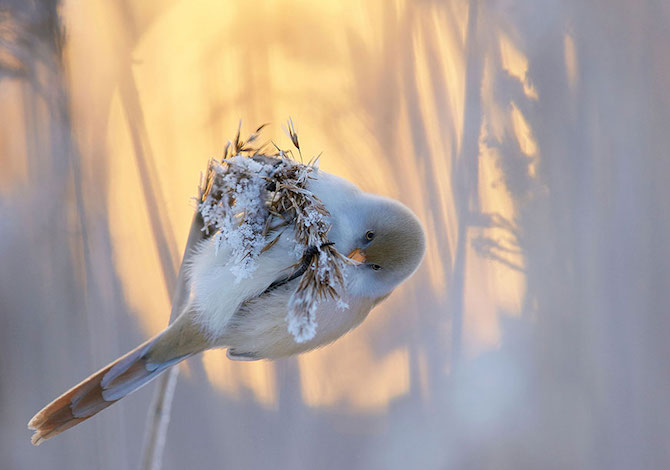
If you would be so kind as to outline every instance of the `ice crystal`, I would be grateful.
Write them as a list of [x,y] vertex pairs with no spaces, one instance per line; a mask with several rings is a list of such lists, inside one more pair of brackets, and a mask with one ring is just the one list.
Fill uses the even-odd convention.
[[218,162],[214,161],[210,162],[212,185],[211,189],[200,205],[200,212],[203,218],[206,234],[214,231],[217,250],[225,244],[231,250],[231,271],[236,277],[237,282],[252,275],[256,268],[256,260],[267,243],[264,231],[265,224],[269,214],[266,199],[265,179],[272,168],[240,154]]

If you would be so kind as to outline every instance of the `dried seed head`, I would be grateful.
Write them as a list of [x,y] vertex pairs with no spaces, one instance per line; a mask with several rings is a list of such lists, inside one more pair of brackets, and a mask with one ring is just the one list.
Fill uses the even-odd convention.
[[[318,197],[307,188],[309,180],[318,166],[318,156],[307,165],[293,160],[291,151],[282,150],[272,141],[277,153],[264,153],[263,148],[253,146],[266,124],[262,125],[244,141],[241,137],[241,121],[235,140],[227,143],[221,161],[211,160],[199,189],[199,209],[204,222],[203,230],[208,237],[214,236],[217,243],[227,245],[231,250],[234,263],[232,269],[239,280],[253,274],[257,257],[275,244],[280,237],[279,228],[293,226],[296,243],[296,252],[302,254],[300,265],[307,267],[289,301],[287,318],[288,328],[298,343],[312,339],[316,333],[315,313],[318,302],[331,297],[339,301],[344,282],[342,270],[346,260],[328,240],[330,214]],[[290,118],[287,124],[289,138],[302,159],[299,139],[293,123]]]

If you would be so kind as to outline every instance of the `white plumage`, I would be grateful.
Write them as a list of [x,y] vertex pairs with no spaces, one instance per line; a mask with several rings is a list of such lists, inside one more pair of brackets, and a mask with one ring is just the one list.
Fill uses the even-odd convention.
[[[259,256],[253,277],[239,280],[234,274],[228,249],[219,247],[211,240],[204,241],[194,252],[190,270],[193,318],[203,329],[214,346],[230,348],[229,358],[242,360],[282,357],[306,351],[332,342],[362,322],[373,307],[394,288],[401,279],[397,278],[386,284],[369,281],[370,273],[364,266],[346,265],[344,270],[345,288],[338,299],[328,299],[318,304],[316,314],[318,324],[315,338],[298,344],[286,328],[287,305],[298,281],[293,281],[263,295],[269,285],[277,279],[290,273],[293,266],[298,262],[292,228],[287,227],[274,247]],[[400,211],[409,216],[408,210],[396,202],[365,193],[346,180],[318,170],[308,188],[324,203],[331,215],[329,238],[342,253],[349,253],[358,248],[357,244],[387,211]],[[423,253],[423,240],[417,236],[415,251]],[[418,232],[420,226],[412,216],[407,221],[415,222]]]
[[[295,227],[290,224],[275,229],[267,238],[279,237],[267,250],[255,255],[253,270],[239,276],[239,253],[233,257],[235,248],[216,236],[201,242],[187,256],[190,298],[184,311],[165,331],[101,370],[55,400],[36,415],[28,425],[35,430],[32,442],[37,444],[85,420],[146,383],[171,366],[192,355],[211,348],[228,348],[228,358],[239,360],[273,359],[307,351],[330,343],[361,323],[373,307],[384,299],[418,267],[425,250],[423,229],[415,216],[403,205],[387,198],[363,192],[348,181],[313,168],[305,189],[321,201],[329,213],[327,238],[339,253],[349,256],[352,262],[342,266],[343,285],[337,287],[337,297],[320,299],[315,303],[313,331],[299,339],[291,332],[286,320],[290,302],[303,274],[299,269],[301,250],[297,247]],[[323,250],[319,256],[329,256]]]

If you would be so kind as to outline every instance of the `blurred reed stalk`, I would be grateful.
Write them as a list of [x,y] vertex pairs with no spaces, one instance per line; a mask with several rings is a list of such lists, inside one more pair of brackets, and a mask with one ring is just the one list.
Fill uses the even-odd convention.
[[454,194],[458,216],[458,227],[457,244],[449,294],[451,305],[452,327],[452,361],[454,366],[459,366],[462,356],[465,286],[465,277],[467,261],[467,250],[472,214],[480,212],[478,197],[478,188],[479,142],[482,117],[481,104],[481,92],[483,68],[478,42],[478,0],[470,0],[465,49],[466,56],[465,71],[466,77],[464,118],[461,149],[457,158],[456,166],[451,175],[453,188],[457,188]]
[[[175,267],[177,260],[175,239],[163,210],[164,202],[159,185],[154,178],[157,172],[137,88],[129,60],[125,71],[121,75],[119,87],[123,109],[129,126],[132,145],[135,155],[137,167],[142,181],[143,196],[148,210],[148,215],[159,256],[165,286],[172,297],[172,304],[170,322],[180,314],[188,298],[188,290],[186,284],[183,262],[177,274]],[[139,469],[160,469],[173,396],[179,369],[175,367],[159,377],[152,402],[149,408]],[[202,219],[196,215],[193,220],[184,254],[183,260],[192,247],[201,239]]]
[[[140,464],[140,470],[157,470],[161,469],[163,451],[165,443],[167,430],[170,418],[171,408],[178,375],[179,367],[173,367],[157,379],[157,384],[147,417],[144,439]],[[186,278],[185,267],[185,260],[193,247],[204,238],[203,221],[200,213],[196,212],[194,216],[172,298],[172,305],[170,317],[170,323],[182,312],[189,298],[189,291]]]

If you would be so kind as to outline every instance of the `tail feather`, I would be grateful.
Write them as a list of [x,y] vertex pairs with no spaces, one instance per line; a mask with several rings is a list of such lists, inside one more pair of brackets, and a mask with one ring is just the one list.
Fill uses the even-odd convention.
[[110,382],[104,389],[101,396],[108,401],[115,401],[125,396],[149,382],[155,378],[167,369],[188,357],[190,355],[183,355],[162,363],[153,363],[145,360],[136,362],[131,365],[128,370],[123,373]]
[[30,420],[28,427],[35,431],[31,440],[34,445],[38,445],[42,442],[74,426],[96,414],[155,378],[168,368],[184,359],[191,354],[187,354],[159,363],[151,362],[147,355],[150,349],[159,337],[155,337],[108,365],[62,395],[45,407]]

